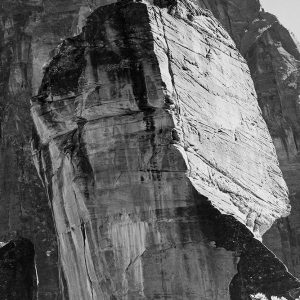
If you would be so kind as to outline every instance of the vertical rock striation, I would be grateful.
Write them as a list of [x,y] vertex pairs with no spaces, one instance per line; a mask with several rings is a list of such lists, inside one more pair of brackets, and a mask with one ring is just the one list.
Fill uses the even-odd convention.
[[82,34],[64,41],[47,68],[38,95],[32,98],[32,114],[35,126],[33,145],[35,163],[47,191],[53,212],[58,236],[60,256],[70,299],[225,299],[244,300],[257,293],[294,299],[299,296],[300,283],[288,272],[283,264],[258,240],[276,219],[289,213],[287,189],[277,162],[275,149],[258,105],[248,66],[225,30],[207,10],[197,9],[192,4],[179,1],[154,1],[154,5],[126,1],[98,8],[88,19]]
[[[36,260],[40,281],[40,300],[57,299],[58,289],[58,280],[55,233],[51,214],[45,194],[32,162],[30,143],[32,128],[32,121],[30,115],[30,105],[27,99],[32,96],[31,79],[33,73],[32,36],[28,28],[33,22],[32,18],[36,17],[43,10],[40,6],[18,1],[1,1],[0,8],[0,241],[8,241],[19,236],[30,239],[36,248]],[[19,293],[17,298],[4,298],[7,299],[29,299],[26,295],[22,298]],[[10,289],[18,289],[18,279],[14,288],[10,281]],[[5,295],[1,293],[1,297]]]
[[105,4],[104,0],[93,1],[79,0],[0,0],[0,167],[0,241],[8,241],[20,235],[29,239],[35,244],[37,269],[39,278],[39,300],[52,300],[61,298],[58,286],[59,271],[56,240],[54,226],[47,199],[32,162],[30,143],[32,132],[32,121],[30,115],[30,105],[28,99],[37,92],[43,76],[43,68],[49,60],[55,53],[54,49],[64,38],[79,33],[84,23],[85,17],[96,5]]

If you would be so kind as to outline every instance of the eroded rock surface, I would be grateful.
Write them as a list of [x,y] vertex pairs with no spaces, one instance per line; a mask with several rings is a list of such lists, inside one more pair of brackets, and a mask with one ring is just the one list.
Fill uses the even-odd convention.
[[299,161],[299,105],[300,83],[299,61],[300,57],[299,44],[288,30],[282,26],[276,17],[264,11],[260,6],[259,1],[241,1],[229,0],[227,1],[199,1],[200,5],[212,11],[231,35],[238,46],[242,54],[246,59],[251,72],[263,116],[266,121],[274,143],[279,160],[281,169],[290,191],[290,201],[292,206],[291,215],[276,222],[272,228],[264,237],[264,241],[285,263],[291,272],[298,277],[300,276],[299,243],[300,218],[299,201],[300,174]]
[[39,300],[53,300],[61,298],[58,286],[59,278],[56,237],[50,209],[45,193],[34,167],[30,146],[30,141],[32,133],[32,121],[30,115],[30,105],[28,99],[34,94],[42,79],[42,67],[49,59],[49,53],[60,43],[60,39],[72,35],[71,26],[66,20],[70,21],[70,15],[78,17],[68,0],[68,6],[57,5],[59,1],[26,1],[2,0],[0,4],[0,240],[7,242],[17,236],[22,236],[31,240],[35,244],[37,268],[39,279]]
[[300,81],[299,62],[300,56],[299,47],[297,43],[286,29],[278,23],[276,19],[272,18],[267,14],[263,14],[258,22],[261,22],[260,26],[256,30],[262,27],[266,29],[258,35],[256,40],[247,50],[246,55],[258,95],[258,99],[275,145],[279,159],[281,168],[290,191],[290,198],[292,209],[291,215],[285,219],[279,220],[265,238],[266,243],[281,257],[291,271],[298,277],[300,276],[299,245],[300,245],[299,234],[300,227],[299,218],[300,211],[299,204],[300,173],[299,154],[299,107]]
[[39,300],[53,300],[61,298],[59,284],[60,279],[55,231],[50,209],[44,190],[35,170],[30,149],[30,141],[32,133],[32,120],[30,116],[30,105],[28,100],[31,96],[36,94],[43,76],[43,68],[55,54],[54,50],[63,39],[80,32],[86,17],[97,5],[106,4],[105,0],[93,1],[75,0],[0,0],[0,7],[0,240],[7,242],[17,236],[22,236],[28,238],[35,244],[37,268],[39,279]]
[[38,96],[32,98],[32,114],[35,126],[33,145],[36,166],[47,190],[56,223],[59,242],[59,250],[70,299],[248,299],[253,294],[259,293],[292,299],[298,297],[300,284],[277,258],[254,237],[260,238],[276,219],[289,213],[287,189],[279,168],[273,144],[259,109],[254,88],[247,65],[227,33],[208,11],[198,9],[190,3],[161,1],[151,4],[122,2],[99,8],[89,17],[82,34],[64,41],[46,71]]
[[[40,286],[39,299],[54,299],[62,297],[58,287],[58,281],[63,281],[63,276],[59,276],[58,271],[56,251],[56,241],[51,216],[44,193],[34,170],[28,145],[31,134],[31,123],[28,100],[36,92],[42,80],[44,67],[56,53],[53,49],[66,37],[79,33],[86,22],[86,18],[95,7],[115,2],[111,0],[99,0],[95,1],[77,0],[68,1],[62,0],[24,0],[20,1],[5,0],[1,2],[0,19],[0,42],[1,46],[0,69],[1,75],[0,82],[1,134],[0,163],[1,167],[0,212],[1,216],[0,239],[8,241],[18,233],[29,238],[35,243],[37,264]],[[199,0],[194,2],[204,8],[210,10],[232,37],[248,63],[258,96],[260,106],[274,141],[281,168],[290,190],[290,199],[293,211],[289,217],[279,220],[264,237],[264,241],[284,262],[292,273],[299,277],[299,240],[298,236],[299,226],[298,192],[299,188],[298,135],[298,91],[299,73],[297,44],[286,30],[280,25],[275,17],[262,11],[257,0],[239,0],[213,1]],[[249,214],[248,226],[253,228],[257,215]],[[171,1],[154,1],[156,5],[165,6]]]

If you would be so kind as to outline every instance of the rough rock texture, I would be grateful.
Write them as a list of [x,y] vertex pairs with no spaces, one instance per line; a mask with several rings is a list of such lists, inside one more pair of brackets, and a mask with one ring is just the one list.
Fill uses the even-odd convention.
[[[58,276],[55,232],[48,203],[40,181],[34,169],[29,145],[32,131],[32,124],[28,99],[32,94],[32,79],[35,73],[33,69],[34,62],[33,53],[34,49],[32,35],[36,35],[29,29],[35,21],[38,15],[43,10],[41,6],[36,6],[28,1],[1,1],[0,8],[0,120],[0,231],[0,240],[7,241],[17,235],[29,238],[36,246],[36,256],[40,287],[40,299],[55,299],[58,292]],[[58,45],[50,43],[49,48]],[[24,299],[20,297],[16,299]]]
[[246,55],[258,95],[259,102],[266,120],[275,145],[284,177],[289,187],[291,204],[293,209],[291,215],[287,218],[278,221],[270,232],[265,238],[266,243],[281,257],[293,274],[300,278],[300,262],[299,258],[300,242],[299,238],[300,226],[299,219],[300,209],[299,205],[300,201],[300,184],[299,137],[300,132],[299,115],[300,75],[299,68],[300,52],[297,44],[287,30],[280,25],[277,20],[267,14],[263,14],[260,21],[261,25],[265,30],[259,34],[257,39],[247,50]]
[[19,238],[0,246],[0,291],[1,299],[6,300],[31,300],[36,299],[37,294],[36,283],[36,274],[34,257],[35,253],[33,244],[28,239]]
[[[39,281],[39,299],[61,299],[61,292],[58,288],[58,282],[61,281],[63,290],[63,276],[59,276],[59,268],[57,264],[56,242],[51,215],[45,196],[31,162],[31,156],[28,144],[31,134],[31,123],[28,99],[37,92],[41,82],[44,67],[56,53],[55,48],[63,39],[78,33],[85,24],[86,17],[97,6],[115,2],[110,0],[2,0],[0,4],[0,123],[1,127],[0,150],[0,217],[0,240],[7,241],[17,235],[25,236],[35,243],[37,266]],[[264,237],[264,241],[285,263],[293,274],[300,276],[299,261],[299,182],[298,135],[299,51],[290,34],[280,25],[275,17],[262,11],[258,0],[195,0],[194,2],[211,11],[227,30],[232,37],[248,63],[258,96],[260,106],[272,136],[279,158],[281,168],[290,190],[290,199],[293,211],[289,217],[279,220]],[[156,4],[165,5],[169,1],[157,0]],[[254,224],[251,220],[248,224]]]
[[234,0],[222,1],[210,1],[200,0],[200,5],[212,11],[232,36],[247,61],[256,90],[260,107],[274,142],[282,171],[290,191],[290,200],[292,207],[291,215],[276,222],[272,228],[264,237],[265,242],[285,263],[293,274],[300,278],[300,242],[299,238],[300,226],[299,217],[300,213],[299,198],[300,187],[299,140],[299,114],[300,74],[299,70],[300,50],[299,44],[291,34],[279,22],[276,17],[261,9],[258,1],[251,0],[247,1]]
[[33,164],[30,146],[30,141],[32,133],[32,121],[30,115],[30,97],[36,93],[43,76],[43,67],[54,54],[53,49],[65,38],[74,34],[78,33],[84,22],[85,17],[99,2],[88,3],[87,1],[55,0],[0,0],[0,7],[0,240],[7,242],[17,236],[22,236],[28,238],[35,244],[37,268],[39,279],[39,300],[52,300],[60,298],[58,286],[59,278],[59,268],[57,264],[57,249],[54,225],[46,196]]
[[274,147],[257,102],[254,88],[247,65],[226,32],[208,11],[195,9],[190,3],[154,1],[155,6],[143,3],[119,3],[97,9],[89,18],[82,34],[64,41],[48,66],[38,95],[32,99],[32,114],[35,125],[33,145],[35,163],[46,188],[52,207],[58,235],[60,256],[70,299],[250,299],[250,295],[260,293],[294,299],[299,296],[300,282],[288,273],[284,265],[257,239],[270,227],[274,220],[289,213],[287,189],[278,165]]

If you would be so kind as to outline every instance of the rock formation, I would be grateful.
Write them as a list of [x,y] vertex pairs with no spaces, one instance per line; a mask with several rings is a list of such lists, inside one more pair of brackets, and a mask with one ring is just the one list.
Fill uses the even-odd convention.
[[[290,191],[290,199],[292,207],[292,214],[287,218],[279,220],[271,231],[265,236],[265,241],[287,265],[290,271],[298,277],[300,277],[299,245],[299,216],[300,212],[299,207],[300,168],[298,151],[299,147],[299,109],[300,79],[299,64],[300,54],[298,45],[286,29],[282,27],[274,17],[267,14],[262,14],[258,22],[261,23],[259,27],[252,25],[252,29],[258,38],[253,42],[243,49],[248,62],[255,85],[258,96],[259,103],[276,147],[281,169]],[[262,26],[265,30],[258,35],[257,33]]]
[[17,237],[22,236],[31,240],[35,246],[37,268],[39,277],[39,299],[46,300],[60,299],[61,287],[59,288],[59,281],[63,281],[63,276],[60,276],[57,253],[57,246],[54,225],[47,198],[32,161],[32,156],[30,148],[30,141],[32,134],[32,121],[30,115],[30,104],[28,99],[37,93],[43,76],[43,67],[55,53],[55,48],[65,38],[78,33],[81,29],[85,21],[85,17],[98,5],[105,4],[106,0],[0,0],[0,167],[0,241],[8,241]]
[[212,11],[234,39],[242,55],[246,58],[256,90],[260,107],[274,142],[282,171],[290,191],[290,200],[292,207],[291,216],[278,220],[264,238],[265,243],[283,260],[293,274],[300,278],[299,242],[299,217],[300,213],[299,206],[300,169],[298,153],[299,145],[299,114],[300,74],[299,70],[300,48],[298,43],[293,36],[279,22],[276,17],[262,10],[258,0],[241,1],[237,0],[219,1],[208,1],[202,0],[199,5]]
[[[217,217],[220,211],[224,214],[231,214],[237,220],[244,224],[258,237],[271,225],[273,221],[281,215],[287,214],[286,200],[281,201],[280,199],[286,199],[286,190],[276,166],[276,161],[268,135],[265,130],[265,126],[260,117],[257,124],[251,125],[251,119],[247,119],[241,132],[248,135],[239,135],[240,129],[235,132],[237,116],[234,112],[241,110],[230,100],[237,96],[238,102],[243,108],[243,114],[255,101],[255,93],[248,75],[243,61],[240,57],[232,42],[228,41],[227,34],[213,18],[211,12],[221,23],[233,39],[241,53],[247,61],[257,94],[260,107],[274,142],[282,171],[290,190],[290,201],[292,205],[291,215],[276,222],[272,228],[264,236],[264,242],[288,267],[293,274],[299,277],[299,246],[298,237],[299,225],[298,192],[299,188],[298,179],[299,175],[298,148],[298,136],[299,128],[298,124],[299,66],[299,52],[297,44],[285,28],[281,26],[275,17],[262,11],[258,0],[196,0],[192,2],[207,11],[201,10],[202,18],[206,17],[205,24],[193,29],[193,34],[184,36],[180,35],[180,45],[174,45],[174,41],[178,40],[177,34],[178,24],[176,24],[178,17],[181,23],[185,23],[192,27],[195,21],[199,16],[193,12],[186,15],[180,10],[176,9],[176,1],[157,1],[150,3],[161,6],[168,6],[169,12],[175,19],[167,16],[168,23],[156,26],[166,28],[169,43],[162,47],[159,56],[156,48],[147,60],[157,60],[156,66],[157,76],[153,84],[149,82],[149,78],[140,73],[139,69],[135,71],[137,79],[146,77],[144,87],[154,93],[147,101],[151,101],[150,109],[141,105],[133,108],[132,100],[129,106],[121,107],[112,107],[116,119],[120,115],[126,114],[133,110],[135,114],[131,116],[133,120],[138,111],[142,112],[147,111],[146,115],[136,122],[140,124],[148,123],[148,128],[142,143],[146,153],[142,154],[145,174],[141,175],[146,186],[144,190],[150,190],[149,199],[156,199],[161,184],[165,189],[165,193],[169,198],[172,193],[179,194],[183,197],[176,196],[181,202],[186,203],[185,196],[187,190],[196,195],[201,194],[210,200],[205,206],[211,203],[217,210],[211,214],[207,223],[211,223],[213,219]],[[37,268],[39,279],[39,300],[62,299],[66,285],[64,277],[57,264],[56,241],[51,213],[44,193],[31,161],[31,156],[29,145],[32,124],[29,114],[29,104],[28,100],[31,96],[36,94],[43,78],[43,70],[49,62],[57,53],[56,47],[63,39],[79,34],[86,23],[86,18],[96,7],[114,2],[113,0],[30,0],[2,0],[0,6],[0,106],[1,110],[0,115],[1,134],[0,147],[1,183],[0,194],[0,211],[1,215],[0,240],[6,241],[19,235],[30,239],[35,244]],[[85,61],[87,55],[83,53],[84,61],[82,65],[73,64],[72,59],[79,59],[82,55],[81,51],[86,52],[85,38],[81,35],[79,39],[75,38],[64,42],[61,51],[56,59],[63,64],[62,69],[69,69],[73,77],[69,82],[65,81],[66,86],[55,95],[54,99],[65,98],[64,92],[74,92],[69,101],[75,96],[80,106],[83,105],[83,99],[90,99],[92,108],[85,110],[87,115],[94,114],[95,117],[100,113],[100,118],[105,118],[110,111],[110,107],[105,104],[107,108],[104,112],[95,109],[100,102],[97,90],[92,96],[84,81],[86,77],[95,84],[93,77],[85,69],[93,63]],[[83,134],[92,121],[84,117],[78,119],[79,111],[71,111],[67,113],[71,120],[65,120],[63,115],[57,124],[46,123],[45,132],[50,132],[49,128],[54,126],[53,132],[62,132],[58,126],[67,121],[67,131],[73,127],[75,134],[71,133],[66,146],[67,152],[72,154],[74,164],[73,152],[78,154],[78,146],[76,141],[81,139],[76,128],[82,128]],[[198,233],[202,232],[201,236],[205,235],[205,240],[214,241],[211,245],[219,244],[218,250],[209,250],[215,254],[207,254],[203,257],[213,256],[212,262],[217,261],[215,265],[220,265],[220,259],[228,256],[226,250],[224,255],[220,248],[220,244],[225,249],[233,251],[236,256],[240,256],[241,252],[236,245],[224,246],[224,242],[215,234],[207,233],[206,227],[202,224],[201,229],[197,228]],[[97,184],[97,172],[104,166],[99,166],[98,157],[103,155],[95,153],[97,148],[104,152],[105,147],[113,147],[108,145],[99,145],[101,139],[97,134],[90,138],[95,139],[99,143],[91,146],[86,140],[83,145],[90,145],[87,151],[95,151],[94,157],[97,161],[97,166],[93,159],[89,164],[93,171],[78,171],[79,174],[86,173],[95,175],[96,180],[91,184]],[[168,151],[170,142],[175,153],[170,155],[170,159],[179,164],[182,160],[182,165],[176,167],[180,172],[172,170],[173,176],[167,170],[159,170],[163,163],[160,159]],[[50,180],[51,170],[49,160],[52,156],[45,154],[47,147],[42,146],[43,150],[39,150],[36,154],[44,156],[38,163],[44,179]],[[236,263],[226,271],[232,275],[225,275],[216,268],[212,271],[212,266],[206,268],[209,273],[221,274],[215,282],[221,282],[225,287],[228,295],[228,283],[236,273]],[[48,92],[47,81],[54,84],[56,71],[50,68],[50,72],[47,72],[41,92],[40,101]],[[268,153],[272,153],[269,159],[260,156],[256,157],[258,148],[262,141],[257,142],[257,136],[261,136],[266,143],[264,146]],[[124,227],[132,228],[129,221],[134,219],[134,224],[141,224],[135,219],[141,216],[139,212],[134,212],[134,216],[126,217],[126,213],[122,214],[119,221],[125,223]],[[137,148],[135,139],[131,139],[133,131],[130,136],[121,138],[129,147],[126,151],[131,153],[129,159],[133,161],[135,157],[128,149]],[[225,55],[217,56],[220,54],[215,48],[221,46],[221,50],[227,51],[239,62],[229,69],[227,64],[232,61]],[[183,44],[187,49],[191,49],[190,43],[194,46],[195,55],[206,55],[201,63],[189,54],[188,50],[184,51],[180,48]],[[195,103],[189,111],[186,106],[190,104],[189,99],[197,99],[199,93],[204,99],[194,113]],[[259,188],[259,180],[263,175],[253,171],[257,168],[266,171],[265,166],[271,166],[265,173],[263,189]],[[169,51],[171,73],[168,66],[159,65],[163,58],[162,53]],[[247,142],[253,147],[252,155],[248,155],[248,145],[243,154],[235,145],[245,145]],[[164,120],[168,124],[161,124],[162,132],[157,132],[157,128],[153,128],[152,115],[154,119],[154,124],[158,120]],[[246,97],[235,90],[236,85],[241,88],[246,88],[247,94],[251,102],[246,101]],[[199,38],[198,45],[192,38],[198,29],[204,31]],[[238,176],[243,169],[250,172],[252,181],[247,181],[248,177]],[[259,212],[263,204],[262,200],[257,207],[257,200],[260,199],[268,199],[264,206],[265,214],[261,215]],[[204,124],[199,124],[199,119],[194,120],[195,114],[206,117]],[[82,90],[87,90],[88,95],[83,95],[79,102],[77,92]],[[161,87],[156,96],[154,92],[161,81],[169,85]],[[53,112],[53,106],[60,102],[49,104],[47,99],[45,107]],[[228,110],[219,110],[223,115],[217,115],[218,108],[225,103]],[[107,159],[105,167],[109,169],[116,162]],[[36,145],[38,149],[43,142],[38,141],[39,138],[34,131]],[[168,110],[171,112],[160,117],[155,112]],[[193,88],[194,82],[203,85],[201,91]],[[81,165],[81,158],[75,158],[80,164],[75,170],[80,170],[86,167]],[[153,143],[157,146],[161,144],[166,146],[161,148],[148,149]],[[144,214],[142,223],[149,222],[149,214]],[[52,189],[48,188],[48,199],[53,200]],[[209,217],[200,215],[199,209],[196,209],[197,215],[194,219]],[[134,188],[139,191],[140,181],[134,181]],[[120,175],[120,180],[115,184],[124,184],[124,175]],[[187,180],[189,188],[182,190],[182,184]],[[190,264],[181,263],[193,269],[196,264],[190,261]],[[102,228],[92,230],[99,232],[107,232],[108,229]],[[169,84],[166,78],[173,72],[173,78]],[[181,204],[168,204],[165,208],[181,206]],[[108,137],[113,134],[106,131],[105,140],[108,144]],[[263,192],[263,195],[259,194],[251,195],[252,190]],[[83,181],[91,182],[93,176],[89,175]],[[158,219],[168,220],[173,218],[164,215]],[[123,131],[119,133],[113,133],[117,141]],[[196,76],[195,72],[202,67],[204,71]],[[155,189],[150,187],[149,180],[155,182]],[[188,213],[192,221],[192,214],[190,210],[184,214],[185,219]],[[190,200],[186,206],[190,207],[196,200]],[[51,120],[57,121],[57,116],[53,116],[51,111]],[[132,184],[132,178],[128,175],[128,185]],[[111,182],[112,178],[107,177],[104,183]],[[253,281],[252,286],[260,286],[257,281]],[[165,175],[159,182],[160,171]],[[111,88],[117,92],[120,87],[115,86]],[[208,128],[204,127],[206,122],[213,126]],[[159,201],[163,203],[167,196],[163,196]],[[35,107],[40,106],[40,102],[35,100]],[[161,151],[152,157],[149,153]],[[169,185],[175,186],[173,190],[169,192]],[[233,282],[237,282],[241,280],[238,275]],[[95,120],[94,132],[98,134],[96,124]],[[273,188],[275,183],[279,181],[279,187]],[[152,102],[154,98],[158,99],[155,106]],[[65,74],[65,79],[70,79],[70,74]],[[80,77],[78,87],[76,80],[76,76]],[[172,85],[176,87],[176,92],[174,96]],[[221,159],[226,152],[228,159]],[[91,66],[90,73],[94,72],[95,67]],[[132,258],[125,254],[127,262]],[[222,281],[225,277],[230,279],[224,283]],[[153,172],[158,174],[158,178],[153,177]],[[109,251],[104,255],[108,256],[113,255]],[[93,59],[98,60],[97,51]],[[68,53],[67,57],[59,57],[65,53]],[[114,45],[114,52],[117,48],[121,45]],[[218,225],[211,225],[217,231]],[[100,62],[103,65],[112,63],[108,62]],[[218,80],[226,76],[224,82]],[[109,81],[119,81],[110,77]],[[157,224],[157,220],[153,220],[151,224]],[[256,274],[260,274],[256,269],[252,271]],[[86,183],[76,184],[85,187]],[[123,203],[124,199],[120,198],[118,202]],[[245,263],[240,263],[239,266],[245,267]],[[170,24],[175,25],[172,32]],[[98,197],[96,191],[92,198]],[[204,45],[207,37],[209,44]],[[247,250],[247,254],[241,256],[249,258]],[[117,94],[111,99],[118,99]],[[216,106],[210,107],[211,101]],[[107,224],[114,224],[110,219]],[[173,236],[177,229],[172,229]],[[135,190],[131,193],[142,193]],[[96,204],[95,211],[100,209]],[[240,72],[236,70],[242,65]],[[254,117],[251,109],[250,117]],[[200,166],[199,169],[195,169],[195,165]],[[246,161],[241,155],[247,156]],[[183,55],[189,61],[182,59]],[[179,176],[174,179],[174,173]],[[186,236],[185,230],[181,236]],[[240,75],[243,80],[239,83]],[[227,267],[232,263],[226,262]],[[146,25],[154,29],[155,26]],[[241,161],[234,161],[237,157]],[[193,164],[186,164],[187,160]],[[59,153],[65,150],[58,149]],[[152,165],[153,159],[156,166]],[[112,168],[112,173],[117,172]],[[275,175],[270,175],[275,170]],[[136,203],[131,205],[136,208]],[[162,13],[166,13],[166,7]],[[141,55],[136,59],[142,59]],[[135,66],[129,66],[132,70]],[[81,70],[85,70],[82,76]],[[180,106],[180,112],[176,107]],[[156,137],[152,137],[154,131]],[[209,151],[203,151],[205,147]],[[182,158],[179,161],[177,155]],[[171,164],[168,157],[168,165]],[[145,163],[149,160],[149,166]],[[248,230],[244,236],[248,236]],[[231,255],[228,261],[232,261]],[[267,294],[267,288],[263,288]],[[62,79],[57,77],[58,82]],[[177,242],[179,237],[174,238]],[[156,32],[153,36],[160,34]],[[224,118],[228,119],[226,124]],[[137,165],[133,163],[132,168]],[[62,220],[56,221],[60,224]],[[254,132],[258,127],[259,131]],[[98,241],[92,244],[97,245]],[[173,38],[168,36],[173,34]],[[249,129],[244,127],[249,125]],[[260,167],[260,162],[264,163]],[[198,177],[199,173],[203,177]],[[152,176],[150,180],[147,176]],[[116,225],[119,220],[115,220]],[[224,224],[224,220],[219,224]],[[134,233],[137,229],[132,229]],[[140,246],[136,246],[138,251]],[[254,256],[254,261],[258,258]],[[254,251],[255,255],[259,252]],[[145,54],[147,51],[139,54]],[[200,35],[199,31],[196,36]],[[223,97],[219,96],[227,94]],[[49,187],[53,185],[49,183]]]
[[82,34],[64,41],[47,67],[38,95],[32,98],[32,114],[35,125],[33,145],[35,163],[50,199],[58,235],[60,256],[70,299],[248,299],[257,293],[294,299],[300,295],[300,282],[288,273],[284,265],[258,240],[276,219],[289,213],[287,189],[277,162],[275,149],[258,105],[248,66],[227,33],[210,12],[180,1],[169,4],[163,1],[152,4],[125,1],[98,8],[88,19]]

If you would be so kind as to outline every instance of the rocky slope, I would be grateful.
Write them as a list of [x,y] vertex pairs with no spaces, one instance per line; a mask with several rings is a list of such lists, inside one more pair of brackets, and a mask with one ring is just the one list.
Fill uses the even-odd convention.
[[48,66],[38,95],[32,99],[32,114],[36,130],[33,143],[35,161],[51,202],[59,240],[59,250],[70,299],[248,299],[257,293],[294,299],[299,296],[300,282],[288,273],[284,265],[258,240],[276,219],[289,213],[287,189],[277,162],[275,150],[259,108],[248,67],[227,33],[210,13],[189,3],[179,1],[173,3],[159,2],[154,4],[123,2],[99,8],[88,19],[82,34],[64,41]]
[[[32,124],[30,119],[28,99],[38,91],[43,75],[43,68],[56,53],[55,48],[64,38],[80,33],[87,15],[98,6],[116,1],[94,0],[74,0],[70,1],[60,0],[2,0],[0,6],[0,103],[1,113],[0,117],[1,131],[0,163],[1,167],[0,211],[1,217],[0,240],[6,241],[18,235],[30,238],[35,245],[39,283],[39,299],[61,299],[64,277],[59,275],[59,266],[57,266],[56,243],[53,224],[45,195],[33,167],[29,145]],[[299,229],[298,188],[299,169],[298,152],[298,113],[299,51],[290,34],[280,25],[275,17],[262,11],[258,0],[216,0],[212,1],[198,0],[196,4],[211,11],[232,37],[248,63],[257,93],[259,104],[272,136],[280,162],[280,166],[289,187],[292,212],[288,218],[280,219],[264,237],[264,241],[285,263],[291,272],[299,277],[299,250],[298,233]],[[266,229],[275,215],[268,220],[254,214],[239,213],[240,206],[234,212],[236,217],[253,229],[257,218],[256,235],[258,228]],[[230,209],[233,197],[225,197]],[[164,5],[169,1],[153,1],[157,4]],[[208,57],[211,55],[207,45]],[[58,288],[59,280],[62,286]],[[246,207],[249,212],[252,208]]]

